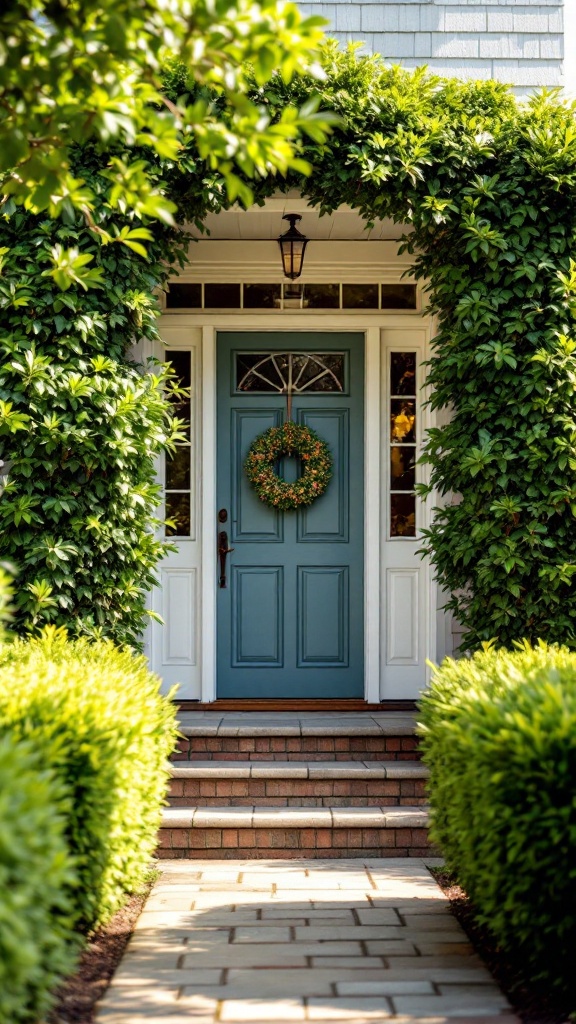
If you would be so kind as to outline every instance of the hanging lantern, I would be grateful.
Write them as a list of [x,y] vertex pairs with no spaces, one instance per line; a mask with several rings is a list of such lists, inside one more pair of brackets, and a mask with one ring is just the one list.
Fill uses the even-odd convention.
[[295,214],[283,215],[283,220],[289,221],[290,225],[289,229],[278,238],[282,259],[284,275],[291,280],[295,280],[301,275],[304,259],[304,255],[308,240],[294,225],[302,219],[300,215]]

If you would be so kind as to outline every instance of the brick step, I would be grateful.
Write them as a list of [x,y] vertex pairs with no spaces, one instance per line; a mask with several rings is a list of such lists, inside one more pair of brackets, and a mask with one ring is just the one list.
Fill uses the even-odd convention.
[[297,717],[289,713],[280,713],[269,719],[262,714],[233,714],[202,712],[182,712],[179,717],[181,738],[171,760],[202,761],[368,761],[414,760],[419,758],[414,715],[398,712],[325,716],[318,712]]
[[419,806],[406,807],[288,808],[257,807],[211,807],[186,808],[165,808],[159,836],[159,857],[170,859],[222,859],[382,857],[425,856],[431,852],[427,836],[428,814],[426,808]]
[[254,806],[271,806],[330,807],[387,805],[421,805],[426,802],[425,787],[428,770],[419,761],[348,761],[301,762],[291,761],[208,761],[178,761],[171,766],[170,806]]

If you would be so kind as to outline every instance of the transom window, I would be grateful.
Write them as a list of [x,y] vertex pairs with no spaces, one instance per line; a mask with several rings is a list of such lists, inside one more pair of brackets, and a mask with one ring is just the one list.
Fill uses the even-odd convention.
[[197,283],[173,282],[169,286],[166,296],[166,308],[170,310],[213,309],[248,309],[279,310],[312,309],[415,310],[417,306],[416,286],[412,284],[393,284],[380,282],[366,283],[241,283]]

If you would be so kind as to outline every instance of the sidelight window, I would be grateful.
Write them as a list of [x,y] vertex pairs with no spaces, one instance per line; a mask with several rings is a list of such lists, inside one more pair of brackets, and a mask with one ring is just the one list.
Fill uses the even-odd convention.
[[416,498],[415,494],[417,447],[417,352],[390,352],[389,395],[390,422],[388,451],[390,518],[390,537],[416,537]]
[[[172,522],[166,526],[166,536],[189,537],[191,533],[191,505],[192,489],[191,466],[191,401],[189,393],[185,396],[176,396],[172,397],[173,414],[182,421],[181,432],[185,435],[185,439],[177,445],[174,453],[166,455],[165,468],[165,517]],[[190,389],[191,383],[191,355],[190,351],[168,350],[166,354],[166,361],[172,365],[179,387]]]

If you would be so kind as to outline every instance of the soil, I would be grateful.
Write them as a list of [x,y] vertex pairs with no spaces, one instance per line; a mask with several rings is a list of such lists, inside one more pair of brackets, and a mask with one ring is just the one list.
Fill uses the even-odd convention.
[[570,1015],[574,1010],[574,1006],[568,1006],[548,988],[539,987],[525,976],[522,971],[522,965],[506,954],[499,948],[486,928],[480,926],[475,922],[473,906],[465,891],[456,883],[454,877],[443,869],[433,869],[434,877],[451,902],[451,908],[455,916],[469,937],[472,944],[508,998],[520,1020],[526,1024],[571,1024]]
[[102,997],[120,961],[152,884],[142,892],[131,896],[109,922],[90,937],[81,955],[76,972],[64,981],[57,994],[57,1002],[47,1018],[46,1024],[93,1024],[96,1004]]

